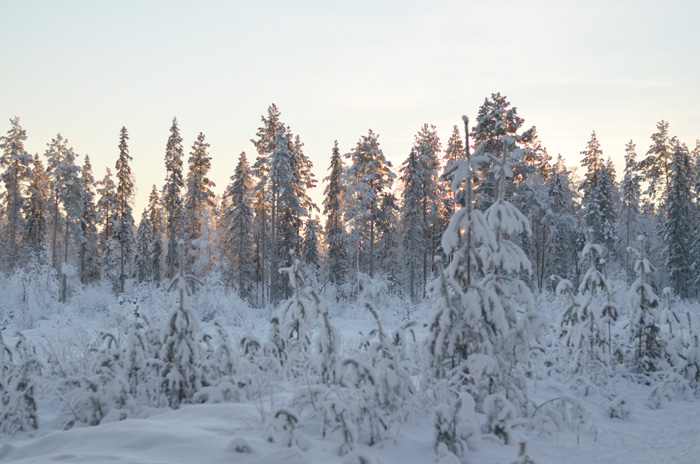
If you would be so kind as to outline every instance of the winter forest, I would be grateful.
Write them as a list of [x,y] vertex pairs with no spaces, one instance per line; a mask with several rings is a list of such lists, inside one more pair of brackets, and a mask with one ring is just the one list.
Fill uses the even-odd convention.
[[[587,450],[629,449],[615,434],[669,422],[670,411],[700,411],[700,237],[700,139],[690,148],[663,119],[647,140],[630,141],[624,148],[624,170],[618,173],[593,131],[575,167],[548,153],[533,124],[524,120],[505,96],[495,92],[468,118],[457,119],[449,139],[441,141],[433,124],[420,127],[402,165],[394,167],[383,154],[379,134],[370,129],[351,147],[329,146],[327,166],[313,166],[300,135],[294,133],[275,104],[269,105],[251,139],[255,151],[240,153],[228,184],[219,195],[209,177],[212,155],[204,132],[187,149],[176,117],[162,136],[166,177],[152,186],[147,207],[136,212],[128,128],[115,129],[115,167],[99,174],[59,133],[40,155],[25,152],[26,131],[15,116],[0,144],[0,461],[37,462],[61,455],[103,463],[99,448],[123,451],[122,462],[162,462],[118,424],[129,423],[137,433],[149,434],[174,422],[188,438],[214,426],[228,431],[203,438],[198,453],[208,462],[378,462],[505,463],[595,462]],[[680,447],[671,462],[698,462]],[[310,190],[322,186],[322,204],[315,204]],[[629,462],[645,462],[645,456],[624,451]],[[65,436],[66,449],[48,438]],[[106,444],[114,436],[122,437],[121,445]]]

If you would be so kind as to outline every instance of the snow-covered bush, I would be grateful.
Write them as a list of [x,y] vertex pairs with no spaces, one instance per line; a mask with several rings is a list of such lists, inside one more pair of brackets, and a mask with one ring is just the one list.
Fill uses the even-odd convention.
[[292,411],[283,408],[277,410],[273,415],[271,421],[271,428],[268,437],[268,441],[278,443],[284,446],[290,447],[293,445],[302,450],[306,450],[309,445],[306,439],[298,428],[299,419]]
[[434,443],[435,451],[439,453],[440,448],[444,446],[449,452],[460,458],[465,456],[467,449],[476,449],[480,441],[480,436],[474,409],[474,399],[467,393],[463,393],[452,403],[440,403],[435,410],[434,417],[435,436]]
[[0,432],[12,435],[17,431],[23,431],[34,430],[38,428],[38,416],[35,395],[36,378],[41,372],[41,363],[38,358],[34,347],[29,345],[23,334],[17,332],[17,340],[14,351],[5,345],[0,330]]
[[109,414],[114,417],[114,410],[119,411],[116,418],[124,419],[130,416],[136,404],[131,396],[126,373],[121,364],[122,350],[113,334],[106,332],[101,335],[99,340],[100,346],[92,351],[92,360],[89,372],[85,375],[69,377],[59,382],[57,389],[59,408],[58,425],[66,430],[77,424],[96,425],[100,424]]
[[554,434],[557,430],[566,429],[577,432],[585,425],[589,422],[590,415],[586,409],[584,404],[581,400],[567,395],[559,396],[540,405],[535,409],[530,425],[532,429],[541,435]]
[[608,405],[607,411],[610,418],[618,418],[624,420],[628,419],[631,415],[635,408],[634,402],[626,395],[620,395]]
[[483,407],[486,419],[483,425],[483,429],[484,433],[491,433],[502,439],[505,444],[509,444],[512,439],[512,429],[516,422],[518,414],[513,404],[502,394],[494,394],[487,397],[484,401]]

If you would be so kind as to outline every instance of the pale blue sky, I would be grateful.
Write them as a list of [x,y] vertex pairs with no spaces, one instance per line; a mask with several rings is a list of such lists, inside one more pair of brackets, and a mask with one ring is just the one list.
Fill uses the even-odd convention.
[[570,166],[576,165],[593,129],[597,131],[605,156],[610,155],[621,170],[625,143],[633,138],[639,155],[645,154],[657,121],[669,120],[671,132],[692,147],[700,136],[700,1],[512,1],[267,1],[0,1],[0,133],[5,134],[11,117],[18,116],[28,133],[27,150],[43,154],[47,142],[60,132],[80,154],[90,154],[98,179],[116,162],[119,130],[123,124],[131,131],[130,148],[138,191],[136,213],[138,218],[153,184],[162,185],[164,150],[173,116],[178,116],[187,154],[199,130],[206,134],[213,160],[212,176],[220,192],[228,183],[241,150],[253,160],[256,154],[250,141],[270,103],[276,103],[293,132],[300,135],[319,181],[325,177],[333,140],[338,139],[342,152],[349,151],[369,128],[379,133],[381,146],[396,168],[405,158],[422,123],[436,124],[444,146],[454,124],[461,124],[462,113],[474,117],[484,98],[496,91],[506,95],[529,125],[535,125],[551,156],[562,152]]

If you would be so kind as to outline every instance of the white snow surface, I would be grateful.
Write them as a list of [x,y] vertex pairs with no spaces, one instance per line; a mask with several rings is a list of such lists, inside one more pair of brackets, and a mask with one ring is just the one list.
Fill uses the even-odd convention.
[[[70,463],[253,463],[257,464],[296,463],[352,463],[351,456],[340,457],[334,451],[336,443],[307,434],[310,445],[306,451],[267,442],[260,410],[266,405],[244,404],[220,404],[216,405],[189,405],[175,411],[170,410],[158,412],[149,417],[63,431],[42,430],[34,434],[19,434],[13,438],[5,436],[0,439],[0,462],[29,463],[65,462]],[[607,462],[620,464],[661,463],[696,464],[700,455],[700,401],[667,403],[661,410],[652,410],[643,405],[643,396],[629,392],[639,405],[628,422],[607,418],[597,405],[588,405],[596,411],[593,428],[585,433],[560,432],[550,437],[528,437],[528,454],[538,464],[582,464]],[[358,446],[358,453],[369,458],[369,462],[417,464],[437,462],[438,458],[432,448],[432,422],[427,418],[423,422],[404,426],[398,433],[398,438],[370,447]],[[480,450],[468,452],[467,460],[472,464],[512,463],[517,453],[517,445],[507,446],[484,439]],[[234,451],[236,441],[246,443],[250,449],[250,454]]]

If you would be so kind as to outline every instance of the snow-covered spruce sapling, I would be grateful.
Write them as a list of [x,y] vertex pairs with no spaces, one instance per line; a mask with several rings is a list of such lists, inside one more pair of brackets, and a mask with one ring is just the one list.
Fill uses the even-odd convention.
[[184,242],[180,239],[180,265],[177,273],[173,278],[167,291],[177,290],[179,294],[178,302],[170,311],[165,319],[161,337],[161,349],[160,358],[163,364],[161,375],[161,388],[167,399],[170,406],[176,409],[181,404],[191,401],[196,391],[201,388],[202,370],[201,372],[199,343],[200,335],[200,321],[195,311],[185,305],[186,298],[189,294],[189,285],[204,285],[200,280],[184,272]]
[[647,281],[647,276],[655,271],[654,267],[646,257],[645,252],[645,237],[641,235],[637,237],[640,244],[640,250],[629,247],[628,251],[636,256],[634,269],[638,277],[632,284],[628,293],[629,319],[630,317],[629,332],[630,340],[636,348],[633,361],[638,372],[644,373],[656,370],[658,361],[662,353],[662,347],[658,336],[659,332],[659,299]]
[[275,316],[279,325],[280,336],[284,343],[284,349],[288,357],[292,358],[297,362],[303,362],[310,351],[312,338],[312,327],[317,315],[317,307],[301,294],[305,283],[300,260],[296,258],[294,252],[290,251],[292,262],[291,266],[279,270],[280,274],[287,274],[292,292],[292,296],[280,306]]
[[[610,290],[610,284],[604,275],[598,268],[601,264],[602,246],[592,243],[593,232],[589,230],[589,239],[582,252],[582,259],[589,261],[589,267],[580,284],[577,295],[573,296],[573,287],[568,280],[561,279],[557,286],[557,293],[569,295],[571,303],[564,313],[561,320],[560,338],[566,347],[572,360],[569,364],[572,374],[599,374],[607,371],[610,361],[611,325],[618,317],[617,308],[611,303]],[[608,324],[607,337],[604,328],[604,324]]]
[[195,395],[194,402],[199,403],[220,403],[230,401],[238,401],[242,396],[241,387],[246,384],[241,384],[235,379],[239,363],[238,354],[232,350],[229,336],[225,329],[219,324],[215,322],[216,338],[204,333],[203,338],[206,348],[202,355],[203,375],[202,382],[205,386]]
[[88,375],[69,377],[59,383],[57,390],[59,395],[60,409],[58,421],[66,430],[77,424],[98,425],[109,415],[117,419],[124,419],[130,416],[130,410],[135,405],[130,392],[127,375],[122,365],[122,351],[116,338],[110,333],[106,332],[100,335],[98,347],[91,350],[92,357]]
[[[531,273],[531,265],[524,252],[509,238],[531,234],[529,221],[518,209],[505,200],[506,178],[513,175],[513,164],[507,161],[509,147],[515,146],[515,139],[505,136],[501,141],[503,148],[501,157],[482,151],[453,163],[443,176],[452,176],[452,189],[457,190],[466,179],[466,186],[458,195],[463,201],[464,206],[454,214],[443,236],[442,243],[445,253],[453,259],[431,286],[431,291],[438,297],[430,323],[430,333],[426,341],[425,370],[434,376],[448,378],[458,390],[470,392],[475,399],[477,410],[481,412],[484,400],[490,394],[502,392],[522,410],[527,406],[527,394],[524,377],[518,366],[527,365],[530,340],[547,328],[547,320],[534,311],[534,300],[527,286],[519,277]],[[486,161],[492,161],[494,176],[498,183],[497,198],[485,213],[472,210],[471,189],[472,166]],[[472,357],[481,358],[477,366],[497,366],[497,369],[481,370],[488,378],[477,378],[468,365]]]
[[37,430],[38,426],[38,417],[35,390],[36,377],[41,371],[41,363],[37,357],[35,348],[29,345],[24,335],[18,332],[15,350],[17,357],[17,363],[13,363],[12,351],[3,342],[2,336],[0,333],[0,433],[6,433],[12,435],[17,431]]

